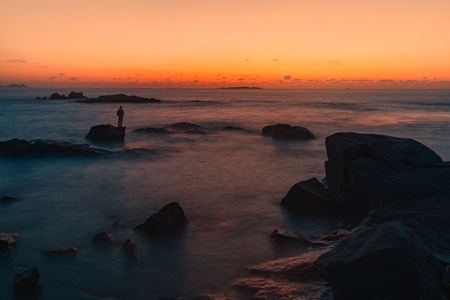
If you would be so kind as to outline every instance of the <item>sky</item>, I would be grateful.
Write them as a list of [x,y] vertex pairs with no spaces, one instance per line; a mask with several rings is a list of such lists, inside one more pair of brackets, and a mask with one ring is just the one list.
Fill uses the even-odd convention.
[[2,3],[0,13],[0,85],[21,83],[34,87],[201,87],[256,86],[267,88],[450,88],[450,0],[379,0],[375,1],[347,0],[229,0],[223,1],[203,0],[10,0]]

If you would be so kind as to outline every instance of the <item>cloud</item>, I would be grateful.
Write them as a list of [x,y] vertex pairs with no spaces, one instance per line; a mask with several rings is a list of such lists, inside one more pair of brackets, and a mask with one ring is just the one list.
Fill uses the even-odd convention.
[[340,64],[340,60],[332,60],[328,62],[330,63],[328,64]]
[[18,59],[12,59],[8,60],[4,61],[4,62],[9,63],[27,63],[27,61]]
[[78,79],[75,77],[70,77],[70,80],[75,81]]
[[291,80],[292,78],[292,76],[288,75],[287,75],[282,78],[285,80]]
[[280,60],[276,58],[271,61],[276,62]]

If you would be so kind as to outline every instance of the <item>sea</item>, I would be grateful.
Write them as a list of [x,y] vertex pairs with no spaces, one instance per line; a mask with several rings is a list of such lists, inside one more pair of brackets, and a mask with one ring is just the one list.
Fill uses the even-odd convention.
[[[450,160],[450,90],[363,90],[353,89],[329,90],[235,89],[74,89],[89,97],[116,94],[134,95],[159,99],[162,103],[81,103],[74,100],[43,100],[54,92],[68,95],[72,89],[50,88],[0,88],[0,142],[16,138],[30,140],[40,139],[63,141],[109,150],[112,154],[95,157],[0,157],[0,197],[12,196],[17,199],[0,203],[0,232],[14,232],[19,234],[15,249],[0,259],[0,299],[18,299],[13,291],[14,275],[35,266],[39,269],[42,288],[36,299],[159,299],[166,297],[189,299],[199,295],[218,293],[234,299],[246,299],[247,295],[243,294],[232,285],[234,279],[251,276],[248,266],[301,254],[306,249],[299,246],[281,247],[272,241],[270,235],[274,230],[282,226],[309,238],[315,235],[328,233],[345,225],[342,220],[292,214],[280,206],[280,201],[295,183],[315,177],[321,180],[325,177],[324,163],[327,159],[325,137],[337,132],[373,133],[415,139],[432,149],[446,161]],[[153,237],[136,232],[133,228],[170,202],[179,202],[189,222],[187,226],[177,234]],[[100,124],[117,124],[116,110],[123,105],[126,134],[124,143],[102,143],[84,139],[91,127]],[[262,127],[279,123],[308,128],[315,136],[314,140],[292,141],[274,140],[261,134]],[[151,127],[158,128],[179,122],[190,122],[204,127],[204,133],[149,134],[133,130]],[[122,253],[121,246],[128,237],[138,245],[140,255],[138,263]],[[114,235],[111,246],[101,247],[92,243],[91,238],[107,229]],[[76,247],[77,255],[48,255],[46,251]]]

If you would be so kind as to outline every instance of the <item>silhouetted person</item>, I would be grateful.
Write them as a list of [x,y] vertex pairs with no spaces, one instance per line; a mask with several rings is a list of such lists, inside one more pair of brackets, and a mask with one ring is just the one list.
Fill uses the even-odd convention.
[[122,127],[123,118],[124,114],[124,111],[121,105],[120,107],[117,111],[118,121],[118,127]]

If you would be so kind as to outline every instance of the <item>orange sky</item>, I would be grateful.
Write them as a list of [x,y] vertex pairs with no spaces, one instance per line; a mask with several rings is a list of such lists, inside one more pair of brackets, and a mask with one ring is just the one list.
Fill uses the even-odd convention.
[[0,14],[0,84],[24,83],[30,86],[103,87],[215,87],[253,84],[267,88],[359,87],[364,88],[450,88],[450,0],[379,0],[375,1],[347,0],[276,0],[229,0],[225,1],[205,0],[76,0],[15,0],[2,2]]

